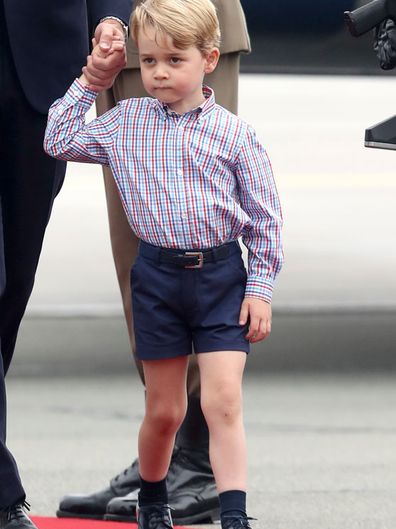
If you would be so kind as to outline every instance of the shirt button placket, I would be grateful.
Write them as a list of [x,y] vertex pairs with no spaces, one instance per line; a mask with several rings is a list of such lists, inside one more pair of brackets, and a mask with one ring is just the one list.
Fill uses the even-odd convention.
[[[187,239],[186,235],[187,231],[187,226],[186,222],[188,219],[188,214],[185,208],[186,202],[184,183],[183,176],[184,178],[184,173],[182,169],[178,169],[177,172],[178,177],[179,193],[180,200],[179,202],[180,220],[182,236],[184,240],[183,246]],[[179,120],[177,123],[177,132],[178,144],[180,148],[180,163],[183,163],[182,151],[183,152],[183,132],[182,118],[179,118]]]

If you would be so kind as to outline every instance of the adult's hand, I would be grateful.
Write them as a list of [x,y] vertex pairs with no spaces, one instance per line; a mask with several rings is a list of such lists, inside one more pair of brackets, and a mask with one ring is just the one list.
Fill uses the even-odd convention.
[[101,23],[96,27],[95,36],[93,40],[93,52],[87,59],[87,66],[83,67],[83,72],[89,84],[89,88],[98,92],[111,87],[117,74],[126,66],[126,48],[124,40],[124,35],[121,26],[117,21],[109,20]]

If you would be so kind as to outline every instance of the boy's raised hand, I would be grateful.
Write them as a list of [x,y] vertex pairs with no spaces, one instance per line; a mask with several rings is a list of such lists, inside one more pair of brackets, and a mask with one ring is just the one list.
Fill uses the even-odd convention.
[[122,35],[115,34],[109,47],[103,45],[103,43],[97,42],[95,38],[92,41],[93,45],[93,49],[91,53],[87,58],[87,65],[82,68],[83,76],[82,81],[92,90],[98,92],[110,88],[119,72],[126,66],[126,49],[124,39]]
[[271,331],[272,311],[270,304],[258,298],[250,297],[245,297],[241,307],[239,321],[240,325],[245,325],[249,318],[249,331],[245,337],[249,342],[254,343],[261,341],[268,337]]

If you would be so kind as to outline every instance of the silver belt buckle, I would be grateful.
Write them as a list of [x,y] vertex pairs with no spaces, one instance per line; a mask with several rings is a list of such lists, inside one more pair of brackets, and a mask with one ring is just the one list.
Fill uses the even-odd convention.
[[204,260],[203,253],[204,252],[185,252],[185,254],[183,255],[190,256],[198,256],[198,264],[194,265],[187,265],[183,268],[194,269],[198,269],[203,267]]

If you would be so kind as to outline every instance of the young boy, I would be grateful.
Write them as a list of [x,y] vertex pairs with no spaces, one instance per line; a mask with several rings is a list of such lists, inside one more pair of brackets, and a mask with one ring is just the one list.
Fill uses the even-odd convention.
[[[84,115],[95,100],[96,92],[90,89],[84,75],[74,82],[64,97],[53,104],[50,111],[45,143],[46,153],[61,159],[110,165],[130,224],[141,240],[139,255],[131,272],[132,295],[137,352],[143,362],[146,387],[146,412],[139,434],[139,467],[141,478],[138,512],[138,529],[163,529],[172,527],[166,487],[166,478],[175,436],[186,412],[186,376],[188,360],[193,345],[198,358],[201,377],[201,405],[210,431],[210,456],[220,500],[222,529],[249,528],[246,506],[246,451],[242,412],[241,382],[250,342],[258,342],[270,334],[272,284],[283,263],[280,236],[281,210],[269,160],[251,127],[215,103],[213,91],[202,85],[204,75],[213,71],[218,61],[219,29],[215,10],[210,0],[145,0],[135,11],[132,18],[132,33],[139,49],[143,84],[152,98],[128,99],[86,126]],[[241,236],[249,251],[249,266],[246,274],[237,240]]]

